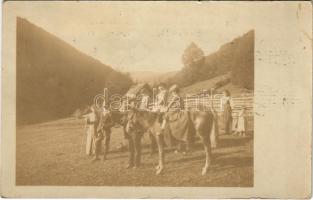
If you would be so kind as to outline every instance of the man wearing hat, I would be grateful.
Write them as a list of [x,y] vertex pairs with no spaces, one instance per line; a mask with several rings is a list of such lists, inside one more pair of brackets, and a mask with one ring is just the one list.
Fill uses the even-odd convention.
[[107,104],[104,104],[103,109],[100,115],[99,122],[97,129],[97,136],[95,140],[95,146],[96,148],[95,153],[96,155],[95,160],[97,160],[101,152],[102,146],[102,140],[105,139],[105,141],[104,145],[105,145],[104,149],[103,160],[106,160],[106,157],[109,151],[110,138],[111,134],[111,127],[113,127],[114,123],[112,119],[112,115],[109,109],[108,108]]
[[143,134],[143,129],[139,123],[138,122],[137,118],[138,110],[136,106],[136,98],[132,98],[134,99],[129,99],[130,108],[127,114],[127,118],[126,133],[129,144],[129,163],[127,167],[128,168],[136,168],[140,167],[141,161],[141,141]]

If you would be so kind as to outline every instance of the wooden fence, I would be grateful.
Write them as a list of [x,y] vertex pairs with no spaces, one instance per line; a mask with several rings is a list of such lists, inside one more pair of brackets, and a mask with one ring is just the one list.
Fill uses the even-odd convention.
[[[217,112],[221,112],[223,111],[223,107],[221,105],[221,101],[222,95],[218,94],[213,96],[215,97],[205,96],[193,96],[185,97],[184,101],[187,108],[191,108],[204,107],[209,110],[213,101],[213,107]],[[236,116],[241,108],[245,107],[247,116],[253,116],[253,107],[254,97],[252,93],[246,93],[248,94],[243,94],[240,96],[231,97],[230,101],[233,112],[233,116]]]
[[[247,93],[237,96],[231,97],[231,101],[230,99],[232,109],[233,123],[233,128],[234,130],[238,119],[238,113],[241,109],[243,107],[245,108],[246,128],[249,131],[253,131],[254,123],[254,115],[253,110],[254,98],[254,94],[252,93]],[[189,108],[196,108],[203,107],[208,110],[212,107],[210,106],[213,105],[213,109],[218,113],[220,125],[221,124],[223,123],[222,111],[223,113],[223,107],[221,103],[222,94],[217,94],[212,97],[208,96],[193,96],[185,97],[184,102],[186,107]]]
[[[238,113],[241,109],[243,106],[245,109],[246,124],[246,128],[248,131],[252,131],[254,126],[254,115],[253,110],[254,98],[254,94],[252,93],[244,93],[239,95],[231,97],[231,101],[230,99],[232,109],[233,123],[233,129],[235,129],[235,125],[237,121],[238,117]],[[206,109],[209,110],[211,109],[211,105],[213,105],[213,109],[218,113],[219,120],[219,124],[223,124],[223,116],[222,118],[223,107],[221,106],[221,102],[222,94],[216,94],[212,97],[207,95],[207,96],[196,95],[190,96],[185,97],[184,100],[185,108],[200,108],[201,107]],[[152,109],[153,103],[148,106]],[[123,105],[121,110],[125,110],[125,105],[124,107]]]

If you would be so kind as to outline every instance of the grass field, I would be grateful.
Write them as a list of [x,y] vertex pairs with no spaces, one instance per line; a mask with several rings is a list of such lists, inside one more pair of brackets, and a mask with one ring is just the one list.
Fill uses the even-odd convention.
[[213,149],[213,161],[209,173],[203,177],[201,174],[201,169],[204,163],[204,153],[200,144],[197,144],[192,153],[188,155],[176,154],[167,148],[166,161],[166,167],[163,174],[156,176],[154,173],[154,167],[157,163],[157,154],[150,156],[150,152],[148,147],[149,139],[146,134],[143,139],[144,150],[143,148],[142,167],[138,169],[126,169],[128,158],[128,151],[121,152],[116,148],[123,141],[122,132],[119,128],[113,129],[111,140],[111,152],[108,156],[108,160],[102,161],[92,162],[90,157],[80,154],[82,142],[85,136],[84,125],[84,121],[70,118],[40,124],[17,127],[16,172],[16,185],[42,185],[51,186],[55,185],[66,186],[167,186],[180,186],[249,187],[253,187],[253,139],[251,135],[245,138],[231,136],[221,135],[218,149]]

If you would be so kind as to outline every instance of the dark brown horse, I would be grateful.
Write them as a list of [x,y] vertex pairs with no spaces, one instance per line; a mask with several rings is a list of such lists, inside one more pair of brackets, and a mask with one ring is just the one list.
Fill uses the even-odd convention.
[[[188,117],[188,119],[184,119],[186,127],[191,127],[195,130],[189,133],[191,134],[198,135],[203,143],[206,156],[204,168],[203,166],[202,171],[203,175],[207,173],[211,162],[211,140],[213,139],[215,140],[216,133],[215,122],[215,116],[212,112],[208,111],[194,111],[178,111],[181,112],[186,112],[181,116]],[[164,169],[164,130],[162,130],[162,126],[160,118],[160,113],[157,113],[145,111],[136,111],[132,118],[128,122],[128,126],[127,131],[130,135],[133,132],[138,131],[139,128],[143,132],[151,132],[155,138],[158,146],[159,154],[159,161],[156,167],[156,174],[160,174]],[[171,129],[171,120],[167,123],[169,124],[168,128]],[[173,130],[168,131],[173,133]]]

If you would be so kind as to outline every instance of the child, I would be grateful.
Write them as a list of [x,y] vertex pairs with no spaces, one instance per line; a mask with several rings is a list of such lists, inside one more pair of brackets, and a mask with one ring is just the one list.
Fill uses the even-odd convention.
[[238,114],[238,118],[236,131],[235,134],[239,134],[239,136],[241,136],[245,137],[246,136],[245,125],[245,113],[246,115],[245,110],[246,110],[244,106],[242,106]]

